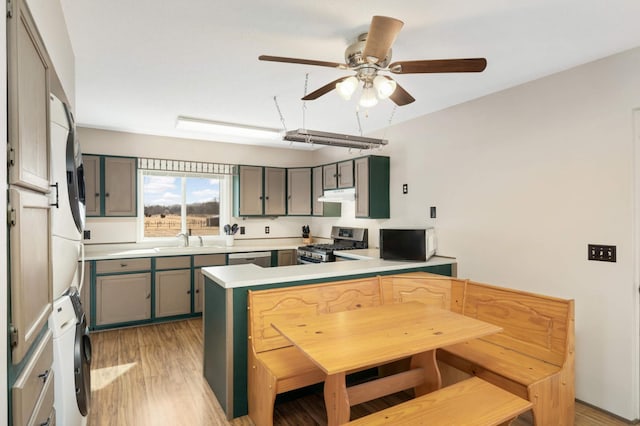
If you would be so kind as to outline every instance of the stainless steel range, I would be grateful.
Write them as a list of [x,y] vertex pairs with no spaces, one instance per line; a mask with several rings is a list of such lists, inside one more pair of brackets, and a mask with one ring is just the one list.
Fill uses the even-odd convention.
[[297,260],[298,264],[320,263],[335,261],[334,250],[364,249],[368,247],[368,230],[364,228],[345,227],[333,226],[331,233],[331,238],[333,238],[333,243],[327,244],[315,244],[299,247],[297,250]]

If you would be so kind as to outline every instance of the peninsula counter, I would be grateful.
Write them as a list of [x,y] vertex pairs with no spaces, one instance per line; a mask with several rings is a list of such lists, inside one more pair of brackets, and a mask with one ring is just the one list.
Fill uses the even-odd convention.
[[425,262],[405,262],[376,259],[264,268],[251,264],[209,267],[202,268],[202,272],[205,277],[205,299],[203,316],[204,338],[204,375],[229,419],[243,416],[248,413],[247,393],[247,349],[248,345],[247,298],[247,290],[254,290],[338,281],[382,275],[423,271],[455,277],[457,264],[455,258],[441,257],[436,256]]

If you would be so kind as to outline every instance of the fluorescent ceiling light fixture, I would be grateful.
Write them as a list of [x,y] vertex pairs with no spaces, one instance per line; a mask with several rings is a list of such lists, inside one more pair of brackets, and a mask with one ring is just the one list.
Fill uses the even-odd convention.
[[235,123],[223,122],[209,120],[189,117],[179,116],[176,123],[176,129],[221,135],[239,136],[251,138],[270,139],[279,139],[283,136],[281,130],[277,129],[253,126]]
[[288,131],[284,137],[284,140],[296,142],[333,146],[361,149],[368,149],[380,147],[386,145],[389,141],[382,139],[378,139],[352,135],[340,134],[301,129]]

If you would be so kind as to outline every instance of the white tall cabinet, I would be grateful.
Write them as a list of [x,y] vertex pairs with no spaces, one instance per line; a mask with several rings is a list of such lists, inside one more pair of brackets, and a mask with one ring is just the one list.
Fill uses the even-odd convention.
[[54,376],[51,372],[53,361],[51,332],[45,328],[52,308],[52,275],[50,258],[51,246],[51,221],[49,192],[50,166],[49,101],[52,72],[51,62],[25,0],[14,0],[6,4],[7,46],[7,120],[8,194],[7,221],[10,299],[9,331],[10,361],[8,376],[12,378],[10,408],[12,424],[42,424],[54,421],[53,396]]
[[11,17],[7,22],[8,76],[8,145],[9,167],[9,231],[11,303],[11,332],[12,364],[19,363],[36,340],[47,321],[51,309],[52,297],[50,260],[49,169],[49,111],[50,61],[26,4],[22,1],[14,2]]

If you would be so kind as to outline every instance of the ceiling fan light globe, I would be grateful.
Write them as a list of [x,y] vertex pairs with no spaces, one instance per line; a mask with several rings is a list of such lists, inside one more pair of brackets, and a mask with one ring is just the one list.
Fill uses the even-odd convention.
[[373,88],[372,87],[368,87],[363,90],[363,92],[359,101],[359,105],[364,108],[369,108],[374,106],[378,103],[378,99]]
[[346,100],[350,100],[353,94],[356,90],[358,85],[358,81],[356,77],[352,76],[337,84],[336,85],[336,89],[338,93],[342,98]]
[[377,95],[379,99],[387,99],[396,90],[397,84],[394,79],[389,79],[383,76],[379,75],[374,78],[373,83],[374,88],[376,89]]

